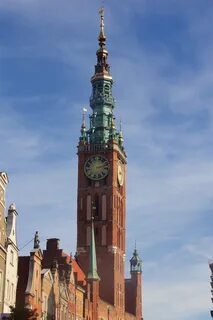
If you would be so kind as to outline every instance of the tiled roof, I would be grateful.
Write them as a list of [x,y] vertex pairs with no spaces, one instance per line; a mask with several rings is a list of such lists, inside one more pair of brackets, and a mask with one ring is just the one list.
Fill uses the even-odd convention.
[[74,271],[77,275],[77,280],[78,282],[82,282],[84,286],[86,283],[86,278],[84,273],[78,264],[73,258],[72,261]]

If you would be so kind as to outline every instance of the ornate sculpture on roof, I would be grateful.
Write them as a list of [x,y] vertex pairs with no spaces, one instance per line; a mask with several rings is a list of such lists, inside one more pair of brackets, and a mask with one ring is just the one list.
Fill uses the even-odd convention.
[[9,207],[9,211],[16,211],[16,207],[15,203],[12,203]]
[[34,249],[39,249],[40,247],[40,242],[38,232],[37,230],[34,237]]

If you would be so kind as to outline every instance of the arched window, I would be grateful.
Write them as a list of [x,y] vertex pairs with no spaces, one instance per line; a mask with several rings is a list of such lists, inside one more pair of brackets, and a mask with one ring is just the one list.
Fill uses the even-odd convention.
[[90,226],[87,226],[86,235],[86,242],[87,246],[90,246],[91,230]]
[[99,217],[99,197],[97,193],[94,198],[93,205],[93,215],[95,219],[98,219]]
[[91,220],[91,195],[87,195],[87,220]]
[[107,216],[106,218],[106,195],[104,195],[106,194],[102,195],[102,220],[106,220]]
[[101,240],[102,244],[101,242],[102,246],[105,246],[107,243],[106,226],[103,226],[102,229],[102,239]]

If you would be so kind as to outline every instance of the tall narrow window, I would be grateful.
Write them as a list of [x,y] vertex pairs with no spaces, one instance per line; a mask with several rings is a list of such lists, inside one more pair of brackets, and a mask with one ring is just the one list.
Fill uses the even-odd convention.
[[14,253],[11,249],[10,256],[10,264],[13,265],[14,265]]
[[91,220],[91,195],[87,195],[87,220]]
[[7,280],[7,298],[8,302],[10,298],[10,287],[9,280]]
[[0,271],[0,301],[2,300],[2,296],[3,282],[3,278],[2,271]]
[[96,194],[94,198],[93,211],[94,218],[97,219],[99,218],[99,198],[97,194]]
[[90,244],[91,233],[91,229],[89,225],[87,228],[86,237],[86,243],[88,247]]
[[35,297],[36,305],[38,302],[38,292],[39,291],[35,290]]
[[102,229],[102,245],[105,246],[107,242],[106,231],[106,226],[103,226]]
[[95,241],[96,245],[100,245],[101,241],[100,240],[100,233],[101,229],[97,228],[94,229],[95,237]]
[[83,207],[83,199],[84,198],[80,197],[80,208],[82,211]]
[[11,287],[11,303],[14,303],[13,299],[14,297],[14,285],[12,282]]
[[102,220],[106,220],[106,195],[104,195],[106,194],[102,195]]
[[121,209],[120,207],[121,215],[121,219],[120,223],[123,228],[124,223],[123,218],[123,203],[121,200]]

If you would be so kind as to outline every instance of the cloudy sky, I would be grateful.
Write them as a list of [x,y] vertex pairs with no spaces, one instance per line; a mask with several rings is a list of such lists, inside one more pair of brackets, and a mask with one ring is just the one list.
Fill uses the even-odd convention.
[[[135,239],[143,260],[143,296],[144,316],[145,320],[210,320],[210,291],[208,261],[213,257],[213,236],[212,232],[213,218],[213,150],[212,146],[213,128],[213,28],[213,2],[209,0],[106,0],[106,29],[112,74],[115,82],[114,87],[117,123],[122,120],[128,159],[127,230],[127,264],[133,250]],[[35,231],[39,230],[43,248],[47,238],[56,237],[61,238],[61,247],[68,252],[75,252],[76,238],[76,194],[77,162],[76,151],[81,121],[81,108],[88,105],[91,90],[90,77],[93,73],[96,59],[97,39],[99,22],[98,11],[102,1],[92,0],[0,0],[0,170],[8,173],[10,182],[7,191],[7,205],[15,201],[19,213],[18,222],[18,240],[22,255],[29,253],[33,243],[26,245],[33,237]]]

